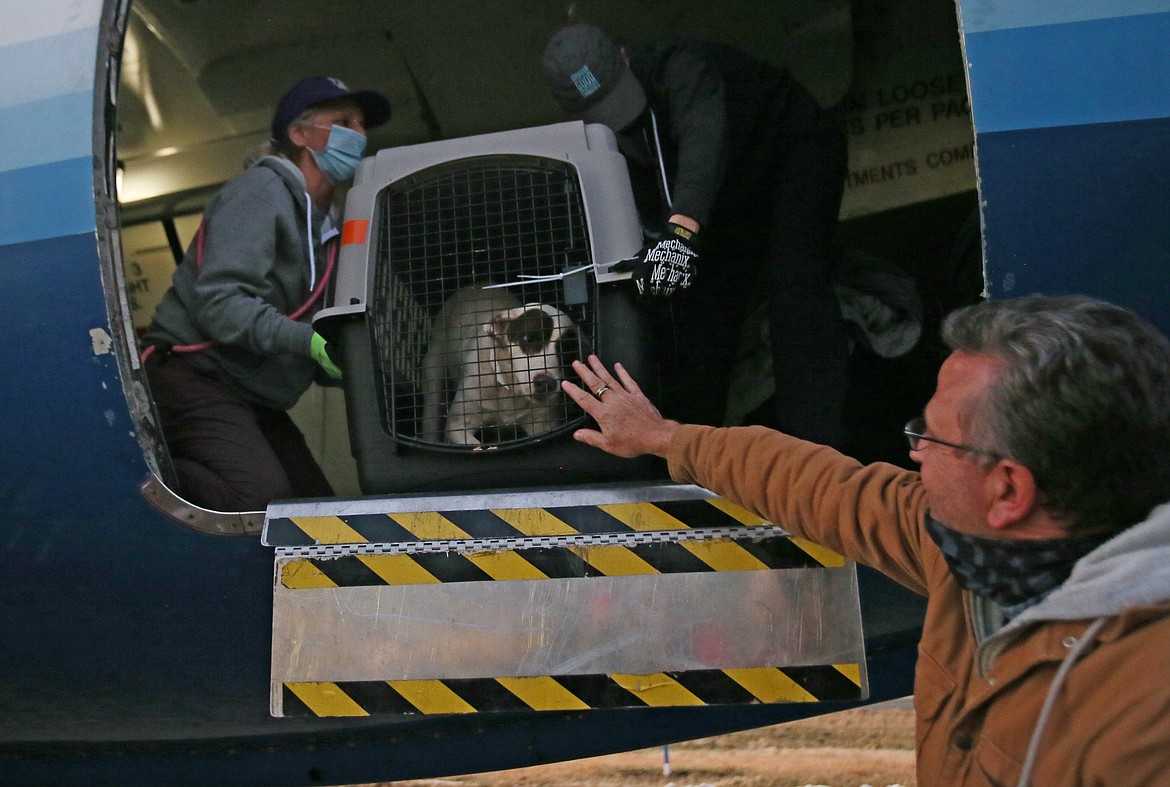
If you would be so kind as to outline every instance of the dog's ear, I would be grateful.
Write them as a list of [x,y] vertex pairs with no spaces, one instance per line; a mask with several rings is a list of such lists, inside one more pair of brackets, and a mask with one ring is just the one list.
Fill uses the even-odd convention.
[[551,341],[554,324],[552,319],[543,309],[533,308],[525,311],[509,323],[507,333],[509,341],[520,348],[527,355],[532,355],[540,351]]
[[583,361],[595,351],[590,338],[583,332],[578,329],[573,329],[577,336],[577,342],[579,359]]
[[572,372],[572,361],[577,360],[584,361],[592,351],[591,343],[584,333],[573,325],[563,331],[557,342],[557,350],[560,365],[564,371],[564,376],[568,377]]

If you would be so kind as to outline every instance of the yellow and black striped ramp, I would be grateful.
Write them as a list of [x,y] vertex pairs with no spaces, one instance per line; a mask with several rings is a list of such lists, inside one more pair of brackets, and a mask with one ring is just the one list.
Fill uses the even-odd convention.
[[533,677],[283,683],[284,716],[346,717],[376,715],[457,714],[508,711],[555,711],[643,707],[670,707],[795,702],[848,701],[863,699],[860,670],[856,663],[820,666],[699,670],[638,675],[618,674],[539,676]]
[[[589,541],[469,551],[452,550],[390,554],[369,552],[287,559],[280,567],[279,582],[288,589],[506,581],[703,572],[822,568],[843,566],[844,560],[834,553],[795,539],[770,528],[742,528],[709,532],[741,535],[732,537],[679,540],[668,532],[663,540],[639,542],[620,535],[602,537]],[[532,539],[512,542],[524,544]]]
[[289,547],[371,543],[403,543],[463,539],[500,539],[542,536],[585,535],[768,525],[761,518],[722,498],[704,498],[647,502],[519,507],[485,507],[466,510],[437,508],[412,512],[341,513],[334,515],[284,515],[279,511],[266,520],[264,543],[275,546]]
[[523,493],[275,504],[268,511],[264,543],[276,546],[270,703],[275,716],[341,716],[544,711],[860,700],[867,691],[855,567],[830,551],[792,536],[749,512],[696,487],[648,489],[607,487],[579,492]]

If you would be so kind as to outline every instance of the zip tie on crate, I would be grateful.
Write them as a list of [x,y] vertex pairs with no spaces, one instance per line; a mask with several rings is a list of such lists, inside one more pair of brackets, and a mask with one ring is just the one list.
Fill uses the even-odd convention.
[[594,265],[588,264],[562,273],[542,275],[529,275],[519,274],[518,278],[525,281],[515,281],[489,285],[485,285],[482,289],[486,289],[503,288],[528,284],[562,280],[568,276],[594,269]]

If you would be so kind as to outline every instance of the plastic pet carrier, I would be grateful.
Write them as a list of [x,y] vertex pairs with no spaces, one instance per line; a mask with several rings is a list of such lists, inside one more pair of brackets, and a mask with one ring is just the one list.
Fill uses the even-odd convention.
[[335,286],[330,304],[315,317],[315,328],[328,338],[343,371],[351,441],[364,494],[580,484],[666,477],[658,460],[620,460],[572,440],[571,432],[589,419],[559,388],[562,379],[575,379],[570,362],[595,350],[609,364],[620,360],[650,393],[656,383],[643,314],[632,298],[627,274],[610,273],[610,266],[640,250],[642,237],[625,163],[608,128],[575,122],[382,150],[361,164],[347,201]]

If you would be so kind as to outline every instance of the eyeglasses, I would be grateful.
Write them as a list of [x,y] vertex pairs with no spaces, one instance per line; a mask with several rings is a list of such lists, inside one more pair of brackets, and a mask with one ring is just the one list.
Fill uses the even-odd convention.
[[928,427],[924,417],[918,417],[908,422],[903,429],[903,433],[907,437],[909,446],[912,451],[920,450],[922,441],[932,442],[954,448],[963,451],[982,455],[998,459],[1004,458],[1000,454],[975,447],[955,443],[928,436],[924,433]]

